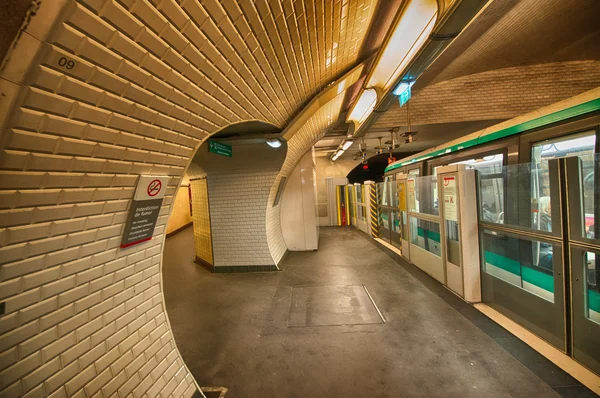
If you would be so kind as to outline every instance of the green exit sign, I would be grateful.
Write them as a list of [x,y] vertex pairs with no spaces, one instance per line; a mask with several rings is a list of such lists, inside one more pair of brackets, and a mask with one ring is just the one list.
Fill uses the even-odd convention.
[[402,107],[410,100],[411,96],[411,88],[409,85],[401,94],[400,92],[399,99],[400,107]]
[[215,141],[209,140],[208,147],[209,152],[217,154],[223,156],[232,157],[232,146],[221,143]]

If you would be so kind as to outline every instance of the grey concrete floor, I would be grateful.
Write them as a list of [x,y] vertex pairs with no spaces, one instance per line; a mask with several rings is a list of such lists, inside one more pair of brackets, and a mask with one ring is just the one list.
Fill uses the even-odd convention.
[[[280,272],[260,273],[212,274],[194,263],[193,235],[190,228],[167,240],[164,253],[163,273],[166,307],[177,345],[188,367],[201,386],[225,386],[230,390],[226,398],[241,397],[263,398],[270,397],[557,397],[555,390],[510,354],[457,309],[461,304],[451,305],[395,261],[365,236],[351,228],[321,228],[320,249],[315,252],[294,252],[289,254]],[[385,323],[327,326],[299,326],[287,327],[292,297],[302,297],[301,288],[357,286],[364,285],[385,319]],[[321,302],[321,307],[345,305],[353,301],[341,299]],[[510,338],[499,334],[500,339]]]

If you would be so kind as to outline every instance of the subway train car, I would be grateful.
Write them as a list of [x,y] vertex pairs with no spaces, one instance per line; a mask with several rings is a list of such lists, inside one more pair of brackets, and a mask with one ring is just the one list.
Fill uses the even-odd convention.
[[[401,250],[403,256],[446,286],[450,286],[454,264],[462,263],[463,291],[471,284],[480,288],[480,301],[525,327],[552,345],[600,374],[600,346],[597,341],[600,331],[600,223],[600,106],[599,89],[594,91],[496,125],[390,164],[385,170],[385,181],[376,187],[379,196],[378,219],[388,221],[380,224],[379,237]],[[477,257],[475,261],[467,251],[455,249],[471,242]],[[463,272],[475,268],[478,276],[468,281]],[[473,186],[472,193],[461,194],[460,190],[469,190],[469,183]],[[460,225],[473,221],[470,228]]]

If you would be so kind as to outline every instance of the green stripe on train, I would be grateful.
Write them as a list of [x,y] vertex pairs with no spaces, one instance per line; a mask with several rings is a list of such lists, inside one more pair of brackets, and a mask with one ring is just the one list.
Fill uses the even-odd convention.
[[590,289],[588,289],[588,307],[594,311],[600,313],[600,293]]
[[[486,262],[518,276],[521,275],[523,281],[530,283],[547,291],[554,293],[554,279],[552,276],[528,267],[521,267],[521,264],[517,261],[489,251],[485,251],[485,260]],[[588,307],[595,312],[600,312],[600,293],[588,288]]]
[[[380,218],[387,221],[389,217],[388,217],[387,213],[383,212],[380,213]],[[395,218],[394,221],[394,226],[398,228],[400,227],[399,219]]]
[[413,163],[462,150],[468,148],[517,134],[533,129],[568,119],[574,117],[600,110],[600,99],[596,99],[568,108],[540,117],[503,129],[457,144],[442,148],[412,159],[402,162],[394,163],[386,167],[385,172],[393,170],[404,166]]
[[[428,237],[428,238],[434,241],[439,243],[440,241],[440,234],[436,232],[428,230],[427,229]],[[425,230],[425,229],[419,227],[417,228],[418,236],[419,236],[424,238]]]
[[550,292],[554,293],[554,280],[553,276],[544,273],[525,266],[521,266],[520,262],[492,252],[485,251],[485,262],[493,265],[520,277],[523,281],[531,284]]

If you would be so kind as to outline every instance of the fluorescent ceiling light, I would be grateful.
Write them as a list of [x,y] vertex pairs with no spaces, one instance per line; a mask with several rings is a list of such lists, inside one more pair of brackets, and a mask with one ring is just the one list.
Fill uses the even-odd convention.
[[282,143],[281,142],[278,138],[269,138],[271,139],[266,139],[266,143],[271,147],[273,148],[277,148],[281,147]]
[[347,121],[352,121],[356,124],[356,128],[362,124],[372,112],[376,103],[377,99],[377,94],[375,89],[367,89],[363,90],[353,107],[348,116]]
[[348,149],[353,143],[353,141],[346,141],[342,146],[342,148],[344,151]]
[[333,161],[337,160],[344,152],[344,150],[339,150],[333,155],[332,160]]
[[378,87],[384,89],[388,89],[391,84],[396,80],[424,43],[433,29],[436,20],[437,12],[437,0],[410,0],[404,9],[400,18],[376,63],[367,82],[367,87]]

